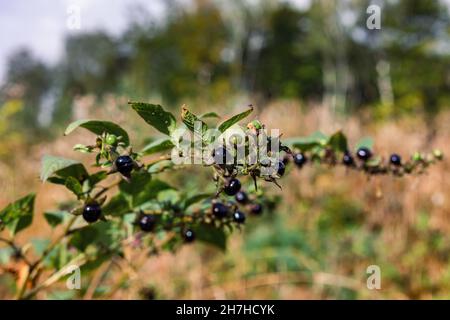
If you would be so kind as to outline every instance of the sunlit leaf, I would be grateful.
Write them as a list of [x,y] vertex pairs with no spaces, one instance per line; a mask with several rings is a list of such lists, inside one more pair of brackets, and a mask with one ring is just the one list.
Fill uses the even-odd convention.
[[251,114],[253,110],[252,106],[251,108],[245,111],[235,115],[221,123],[218,128],[220,132],[224,132],[225,131],[232,126],[245,118],[250,114]]
[[84,128],[98,135],[105,133],[113,134],[117,136],[121,136],[121,142],[125,143],[125,145],[129,145],[129,137],[127,132],[121,127],[113,122],[88,119],[82,119],[71,123],[66,129],[64,135],[68,135],[69,134],[79,127]]
[[54,175],[64,180],[64,183],[67,177],[71,176],[75,178],[79,181],[84,180],[88,175],[88,174],[84,166],[79,162],[74,160],[58,157],[47,155],[45,155],[42,160],[40,179],[44,182]]
[[5,225],[10,231],[13,235],[26,228],[32,223],[33,217],[35,197],[35,193],[32,193],[10,204],[1,211],[0,212],[0,218]]
[[155,128],[159,131],[169,136],[176,127],[176,120],[174,116],[169,112],[165,111],[162,106],[158,105],[140,102],[128,102],[132,107],[146,122]]

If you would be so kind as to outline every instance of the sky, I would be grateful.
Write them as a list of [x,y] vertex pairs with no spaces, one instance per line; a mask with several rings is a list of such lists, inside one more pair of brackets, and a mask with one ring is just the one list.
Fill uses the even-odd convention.
[[[131,17],[132,8],[143,8],[155,19],[164,16],[165,9],[164,0],[38,0],[0,0],[0,83],[4,79],[7,58],[18,48],[27,47],[40,59],[49,64],[56,64],[63,54],[63,40],[66,35],[75,32],[83,32],[98,29],[105,30],[112,34],[118,34],[123,31]],[[68,28],[68,21],[72,21],[77,14],[69,11],[74,8],[79,8],[80,30]],[[313,0],[280,0],[284,2],[289,2],[300,9],[307,9]],[[441,0],[448,4],[450,11],[450,0]],[[188,3],[190,0],[181,0]],[[250,2],[258,0],[245,0]]]
[[[106,30],[113,34],[117,34],[124,30],[130,18],[131,8],[139,6],[147,10],[153,16],[162,16],[164,9],[163,0],[154,0],[150,1],[140,0],[37,0],[30,1],[23,0],[0,0],[0,82],[4,78],[7,58],[16,50],[23,47],[30,48],[37,57],[50,64],[55,64],[63,53],[63,41],[65,36],[70,33],[88,31],[98,29]],[[70,21],[75,22],[74,18],[80,22],[80,29],[72,29],[68,27]],[[79,8],[80,19],[75,18],[78,16],[74,8]]]

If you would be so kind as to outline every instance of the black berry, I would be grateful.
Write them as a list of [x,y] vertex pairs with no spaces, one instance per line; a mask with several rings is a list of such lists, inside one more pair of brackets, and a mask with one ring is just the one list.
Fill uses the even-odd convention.
[[239,211],[235,211],[233,215],[233,220],[238,223],[241,224],[243,224],[244,223],[246,218],[245,214]]
[[372,154],[371,150],[365,147],[362,147],[357,150],[357,155],[359,159],[365,161],[369,159],[372,155]]
[[392,165],[399,166],[401,165],[401,157],[397,154],[392,154],[390,157],[390,162]]
[[348,166],[352,166],[354,163],[354,159],[352,155],[348,152],[346,152],[343,157],[342,161],[344,165]]
[[243,191],[239,191],[235,196],[235,200],[239,203],[243,204],[247,203],[248,199],[248,198],[247,194]]
[[134,164],[133,163],[132,157],[124,155],[126,156],[120,156],[116,159],[115,164],[118,171],[122,174],[126,176],[130,174],[133,169]]
[[143,214],[139,219],[139,225],[142,231],[148,232],[153,230],[153,229],[155,225],[155,219],[154,215],[147,214]]
[[91,223],[96,222],[101,216],[101,207],[98,203],[94,202],[95,203],[86,204],[83,210],[83,214],[82,212],[83,217],[86,222]]
[[259,215],[262,213],[263,209],[262,205],[258,203],[257,203],[250,205],[250,211],[252,214]]
[[218,203],[214,203],[212,207],[212,214],[218,218],[223,218],[227,216],[228,212],[228,207],[225,205],[221,203],[217,202]]
[[225,186],[224,187],[224,191],[227,195],[231,196],[236,195],[239,191],[241,187],[241,184],[239,180],[234,178],[230,180],[229,180]]
[[285,171],[285,166],[283,162],[281,161],[279,161],[277,167],[277,175],[281,177],[282,176],[284,175]]
[[300,168],[305,164],[307,160],[306,156],[302,153],[298,153],[293,156],[293,160],[296,166]]
[[185,230],[183,235],[184,237],[185,242],[189,243],[194,241],[195,239],[195,233],[190,229],[186,229],[188,230]]

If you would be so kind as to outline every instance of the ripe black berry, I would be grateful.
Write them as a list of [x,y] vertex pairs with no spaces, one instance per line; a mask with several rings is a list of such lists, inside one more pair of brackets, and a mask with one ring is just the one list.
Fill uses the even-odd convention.
[[239,180],[234,178],[230,180],[229,180],[225,186],[224,187],[224,191],[227,195],[232,196],[237,194],[241,187],[241,184]]
[[283,162],[281,161],[279,161],[277,167],[277,175],[281,177],[282,176],[284,175],[285,171],[285,166]]
[[228,212],[228,207],[225,205],[221,203],[217,202],[218,203],[214,203],[212,207],[212,214],[218,218],[223,218],[227,216]]
[[390,162],[392,165],[399,166],[401,165],[401,157],[397,154],[392,154],[390,158]]
[[82,213],[83,217],[86,222],[91,223],[95,222],[100,218],[101,214],[101,207],[98,203],[94,202],[86,205],[85,206]]
[[354,163],[354,159],[352,155],[348,152],[346,152],[343,157],[342,161],[344,165],[348,166],[352,166]]
[[302,153],[298,153],[293,156],[294,164],[295,162],[296,166],[300,168],[305,164],[307,160],[306,156]]
[[148,232],[153,230],[153,229],[155,225],[155,219],[154,215],[147,214],[143,214],[139,219],[139,225],[142,231]]
[[362,147],[357,150],[357,155],[359,159],[365,161],[369,159],[372,155],[372,154],[371,150],[365,147]]
[[244,223],[246,218],[245,214],[239,211],[235,211],[233,215],[233,220],[238,223],[241,224],[243,224]]
[[126,176],[130,174],[133,169],[133,161],[131,157],[126,155],[124,156],[120,156],[116,159],[115,164],[118,171],[122,174]]
[[243,204],[247,203],[248,199],[248,198],[247,194],[243,191],[239,191],[235,196],[235,200],[239,203]]
[[252,214],[259,215],[262,213],[263,209],[262,205],[258,203],[257,203],[250,205],[250,211]]
[[184,237],[185,242],[189,243],[194,241],[195,239],[195,233],[190,229],[186,229],[188,230],[185,230],[183,235]]

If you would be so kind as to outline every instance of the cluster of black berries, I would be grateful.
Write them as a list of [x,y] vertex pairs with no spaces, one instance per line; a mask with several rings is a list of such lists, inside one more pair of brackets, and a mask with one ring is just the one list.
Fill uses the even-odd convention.
[[[361,147],[356,151],[356,155],[358,159],[364,162],[365,162],[371,159],[373,155],[372,152],[369,148],[365,147]],[[389,163],[394,166],[400,167],[402,164],[402,159],[400,155],[394,153],[393,155],[392,153],[389,159]],[[353,166],[355,163],[353,157],[349,151],[347,151],[344,155],[342,161],[344,165],[349,166]]]
[[[412,157],[410,161],[403,162],[402,157],[396,153],[391,154],[388,161],[388,164],[378,161],[371,163],[370,160],[375,159],[371,150],[366,147],[359,147],[354,155],[349,150],[345,151],[340,161],[332,150],[325,150],[327,151],[323,157],[321,157],[321,163],[326,163],[331,165],[335,165],[341,163],[345,166],[351,168],[364,171],[369,174],[386,174],[390,173],[397,176],[401,176],[404,174],[411,173],[418,169],[419,171],[424,168],[435,160],[442,160],[442,152],[435,150],[432,155],[429,155],[428,158],[420,154]],[[289,151],[284,157],[283,160],[284,165],[287,165],[292,159],[294,163],[298,168],[302,168],[308,161],[308,158],[305,153],[301,152],[295,153]]]
[[[223,188],[224,193],[230,196],[234,196],[235,200],[237,204],[247,206],[249,212],[255,215],[260,215],[263,208],[261,204],[257,203],[252,203],[249,198],[247,194],[243,191],[241,191],[241,182],[236,178],[232,178],[228,180]],[[215,217],[220,219],[224,218],[228,216],[230,210],[228,206],[220,202],[213,203],[212,212]],[[241,224],[245,222],[246,218],[245,214],[238,207],[233,213],[233,219],[236,223]],[[284,174],[285,167],[283,163],[279,162],[283,165],[282,169],[278,168],[278,172],[277,172],[280,176]]]
[[[97,221],[101,218],[102,214],[101,205],[97,202],[93,201],[86,204],[83,209],[82,215],[85,221],[89,223],[93,223]],[[117,158],[114,163],[116,170],[124,176],[129,177],[134,167],[134,161],[130,156],[124,155]]]
[[[156,225],[157,220],[154,214],[147,214],[141,213],[141,214],[138,218],[137,224],[139,225],[140,229],[144,232],[152,232],[154,229]],[[195,235],[193,230],[189,229],[184,229],[182,233],[183,239],[184,237],[185,242],[189,243],[195,240]]]

